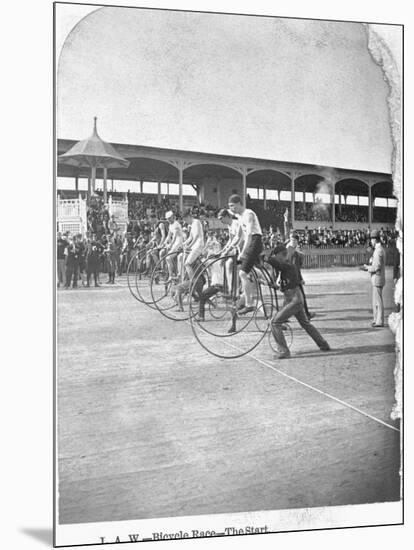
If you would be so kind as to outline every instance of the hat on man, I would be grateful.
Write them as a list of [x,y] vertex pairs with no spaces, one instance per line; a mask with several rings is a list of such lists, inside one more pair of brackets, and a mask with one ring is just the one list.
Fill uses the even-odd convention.
[[379,231],[374,229],[374,230],[371,231],[370,236],[372,238],[379,238],[380,234],[380,232]]
[[286,246],[283,244],[279,244],[281,245],[277,245],[273,250],[273,254],[275,255],[281,252],[286,252],[287,250]]
[[167,211],[165,215],[165,217],[167,220],[175,215],[174,214],[172,211]]

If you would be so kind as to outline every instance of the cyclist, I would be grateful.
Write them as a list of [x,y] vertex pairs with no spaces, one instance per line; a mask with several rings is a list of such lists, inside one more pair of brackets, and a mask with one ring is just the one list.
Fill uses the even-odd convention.
[[241,315],[255,311],[253,294],[254,284],[249,278],[249,274],[255,264],[258,260],[263,249],[262,240],[262,230],[257,216],[254,211],[243,206],[241,197],[235,194],[230,196],[228,201],[229,209],[232,213],[236,215],[242,229],[244,237],[244,243],[239,258],[240,264],[240,276],[245,305],[237,312]]
[[167,254],[166,259],[169,277],[167,282],[171,282],[175,276],[174,269],[174,265],[178,254],[181,250],[183,245],[183,235],[182,228],[172,211],[168,211],[165,216],[165,217],[169,224],[169,228],[167,237],[164,242],[165,250]]

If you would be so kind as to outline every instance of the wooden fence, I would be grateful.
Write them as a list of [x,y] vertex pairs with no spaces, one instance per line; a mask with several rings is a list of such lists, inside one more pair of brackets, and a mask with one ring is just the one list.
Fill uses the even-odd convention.
[[[339,266],[356,266],[368,263],[370,256],[370,254],[365,247],[355,247],[351,248],[339,248],[311,249],[303,250],[305,255],[303,265],[304,268],[323,268]],[[396,252],[396,247],[385,248],[386,254],[386,265],[393,265]]]

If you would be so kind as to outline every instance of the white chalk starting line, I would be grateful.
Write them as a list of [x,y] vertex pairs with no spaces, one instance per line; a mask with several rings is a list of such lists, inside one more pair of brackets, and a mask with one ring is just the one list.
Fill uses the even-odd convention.
[[[247,353],[246,356],[250,357],[259,363],[284,377],[328,398],[360,414],[382,425],[395,431],[400,432],[400,429],[392,425],[387,423],[376,417],[356,407],[351,404],[340,399],[301,380],[278,369],[266,361],[257,357],[251,353]],[[242,350],[227,341],[223,343],[236,350],[241,352]]]

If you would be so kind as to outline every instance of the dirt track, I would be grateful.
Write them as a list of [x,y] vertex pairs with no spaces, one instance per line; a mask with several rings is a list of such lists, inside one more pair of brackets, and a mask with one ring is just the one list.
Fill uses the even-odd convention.
[[[389,329],[371,329],[369,276],[354,269],[304,272],[310,308],[318,314],[314,322],[332,346],[332,352],[322,353],[294,322],[293,358],[277,363],[266,339],[250,357],[231,361],[214,358],[198,346],[187,323],[174,323],[135,301],[130,295],[123,278],[115,287],[58,291],[58,437],[60,523],[97,522],[180,515],[189,515],[389,501],[399,499],[399,434],[389,416],[393,403],[393,336]],[[387,315],[392,309],[391,273],[387,273],[386,299]],[[329,395],[324,395],[273,370],[271,366]],[[366,417],[347,405],[351,405],[375,418]]]

